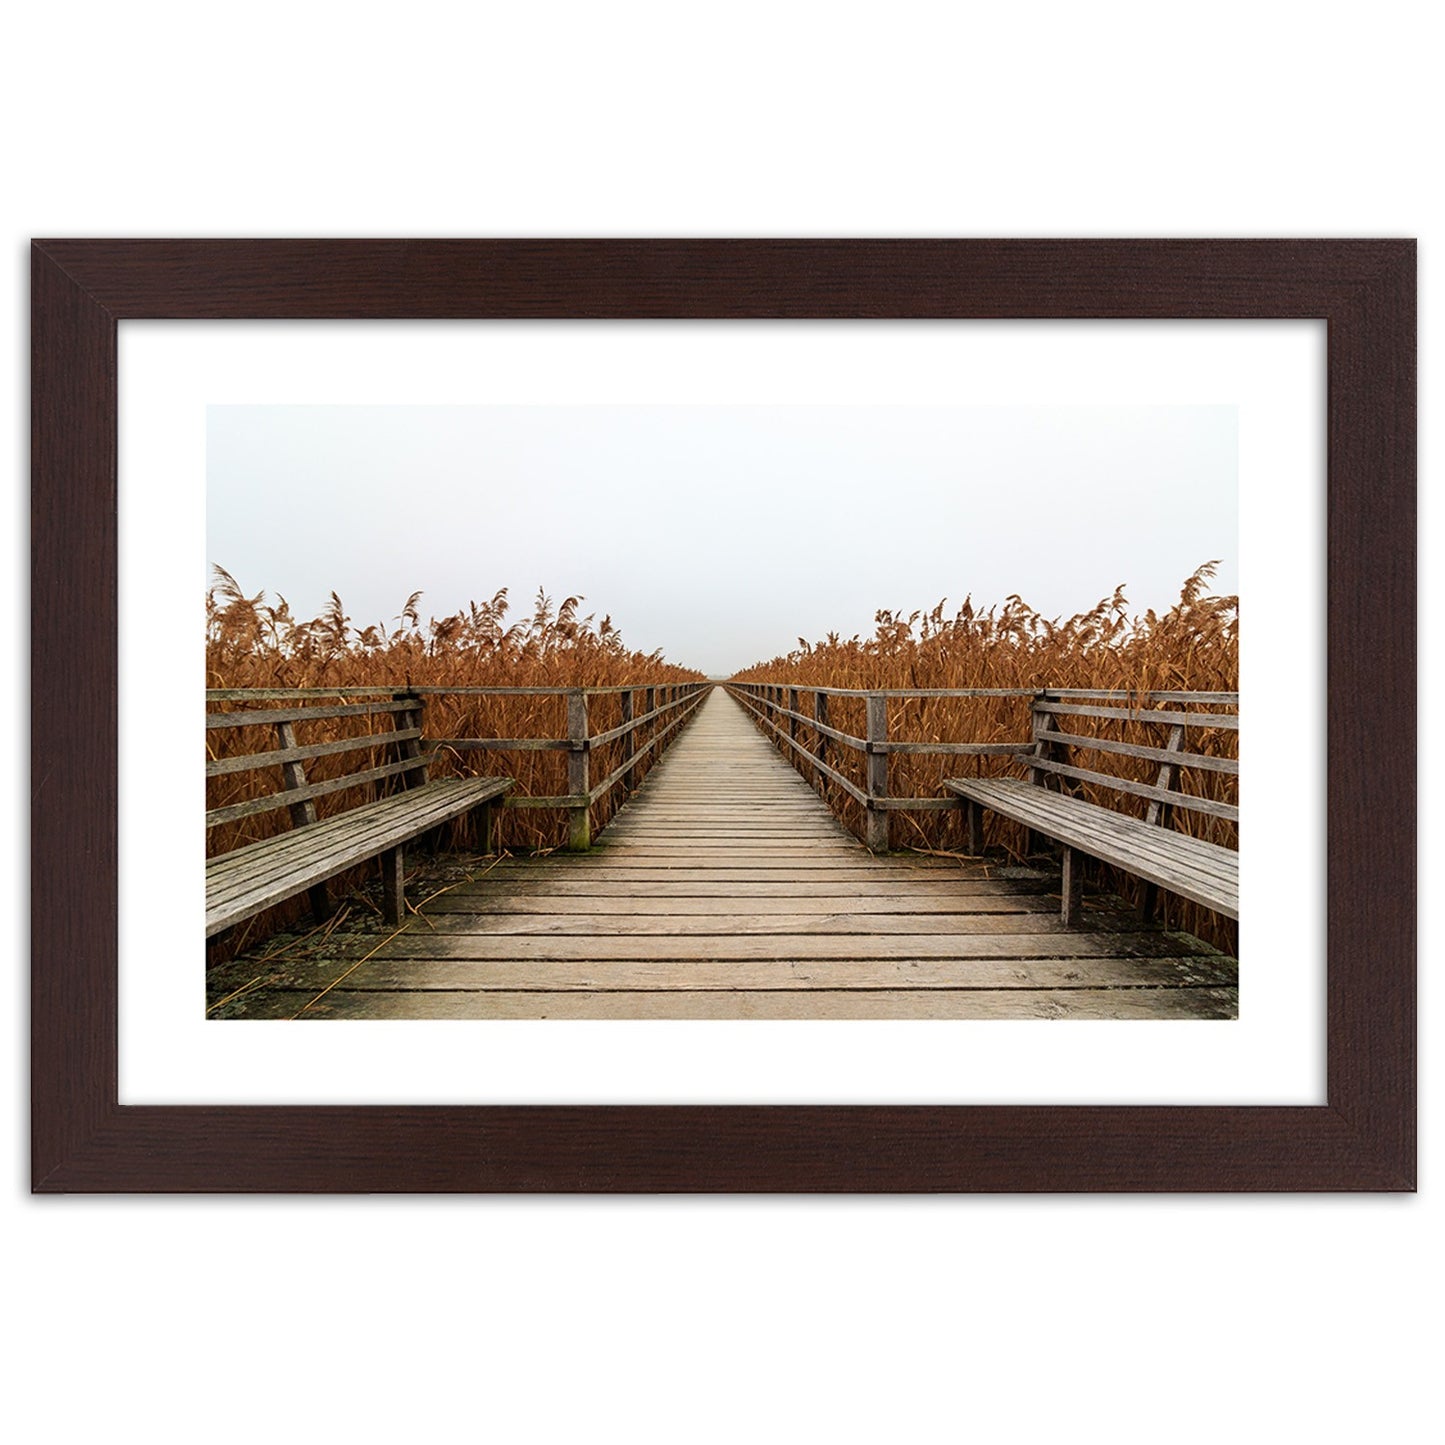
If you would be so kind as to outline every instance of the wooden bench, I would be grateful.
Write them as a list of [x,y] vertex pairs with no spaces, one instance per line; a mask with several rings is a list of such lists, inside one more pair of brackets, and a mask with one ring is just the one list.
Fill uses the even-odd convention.
[[[965,801],[970,852],[981,852],[981,812],[988,808],[1063,846],[1062,917],[1066,925],[1075,921],[1080,903],[1080,879],[1074,856],[1077,852],[1124,870],[1144,880],[1140,914],[1149,914],[1159,888],[1237,920],[1238,916],[1238,855],[1235,850],[1184,834],[1168,825],[1176,807],[1238,823],[1236,806],[1184,793],[1177,788],[1181,768],[1238,775],[1237,760],[1187,751],[1183,745],[1188,729],[1238,730],[1237,694],[1196,694],[1197,701],[1235,705],[1233,713],[1105,706],[1043,694],[1034,703],[1032,748],[1014,757],[1029,769],[1029,778],[949,779],[943,785]],[[1160,765],[1152,785],[1076,766],[1071,757],[1077,750],[1140,758]],[[1078,732],[1076,720],[1141,722],[1168,730],[1163,747]],[[1142,819],[1073,795],[1084,782],[1149,801]],[[1186,694],[1165,694],[1169,700],[1184,700]]]
[[[428,766],[435,755],[422,752],[422,699],[404,695],[358,704],[248,708],[207,714],[208,736],[216,730],[258,726],[273,731],[274,749],[207,758],[206,777],[279,768],[281,789],[207,811],[208,830],[262,813],[286,809],[291,829],[209,858],[206,867],[206,933],[207,939],[269,907],[307,891],[318,918],[329,913],[326,881],[350,868],[380,857],[383,867],[383,911],[388,922],[398,923],[405,913],[403,849],[408,842],[477,807],[495,807],[513,784],[510,778],[428,779]],[[296,725],[370,715],[391,716],[391,728],[356,737],[298,744]],[[356,766],[336,777],[308,783],[304,764],[317,758],[379,752],[393,759],[376,767]],[[318,820],[315,799],[358,787],[398,790]],[[485,831],[490,844],[494,829],[490,817]]]

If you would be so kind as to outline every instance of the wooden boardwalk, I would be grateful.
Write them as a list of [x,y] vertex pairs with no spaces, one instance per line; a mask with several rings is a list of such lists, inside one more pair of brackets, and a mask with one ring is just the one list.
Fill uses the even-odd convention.
[[588,853],[505,860],[482,877],[438,896],[360,965],[319,959],[278,967],[269,986],[253,993],[247,1013],[311,1017],[426,1018],[1173,1018],[1237,1016],[1236,964],[1187,934],[1166,932],[1091,900],[1080,924],[1066,929],[1058,919],[1057,878],[975,862],[908,854],[875,857],[845,831],[724,690],[719,687]]

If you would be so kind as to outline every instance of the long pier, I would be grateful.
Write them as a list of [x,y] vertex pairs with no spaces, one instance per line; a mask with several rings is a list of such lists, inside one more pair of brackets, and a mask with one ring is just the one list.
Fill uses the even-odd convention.
[[1101,898],[1069,927],[1060,922],[1057,879],[1041,872],[973,859],[870,852],[839,824],[801,775],[785,762],[727,690],[715,687],[644,782],[586,852],[504,859],[474,880],[439,893],[360,960],[319,957],[275,962],[263,986],[248,991],[244,1012],[251,1016],[321,1018],[898,1019],[1236,1017],[1237,964],[1188,934],[1166,931]]

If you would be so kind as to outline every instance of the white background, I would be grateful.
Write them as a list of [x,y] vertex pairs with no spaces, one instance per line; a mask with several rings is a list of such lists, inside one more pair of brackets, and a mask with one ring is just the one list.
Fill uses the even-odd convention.
[[[1334,1440],[1426,1438],[1438,1422],[1442,1216],[1434,1180],[1439,986],[1422,970],[1422,1195],[1402,1198],[783,1200],[29,1200],[27,1196],[24,892],[24,501],[18,484],[6,637],[17,707],[7,734],[12,963],[3,1003],[13,1086],[5,1127],[6,1420],[23,1439],[82,1440],[124,1431],[157,1440],[633,1439]],[[3,96],[9,257],[3,422],[14,481],[26,470],[25,239],[31,235],[790,235],[1419,235],[1422,239],[1422,398],[1440,328],[1430,264],[1441,226],[1434,141],[1443,120],[1420,6],[1381,3],[1369,13],[1290,5],[1028,7],[779,5],[663,6],[254,6],[243,12],[150,4],[30,12],[7,28]],[[1438,588],[1424,579],[1422,657],[1438,650]],[[1429,407],[1422,428],[1424,535],[1433,532]],[[1427,833],[1421,876],[1439,860]]]
[[[1040,322],[967,325],[892,323],[588,323],[502,325],[122,323],[120,342],[121,880],[120,1098],[123,1103],[790,1102],[1323,1103],[1323,786],[1301,798],[1300,779],[1323,780],[1324,328],[1322,322]],[[426,399],[717,401],[857,405],[942,402],[1161,405],[1203,401],[1237,406],[1239,429],[1239,591],[1246,628],[1242,651],[1241,792],[1250,802],[1241,847],[1242,968],[1239,1022],[1123,1020],[1044,1028],[1032,1022],[755,1022],[419,1021],[300,1031],[283,1022],[206,1020],[194,942],[202,935],[202,855],[189,844],[205,802],[199,765],[162,800],[152,789],[153,716],[172,716],[197,757],[202,753],[202,641],[197,598],[204,567],[206,402],[336,400],[350,396],[406,403]],[[1290,734],[1293,766],[1281,770],[1259,741]],[[945,528],[971,516],[957,489],[939,502]],[[176,901],[158,917],[150,881],[158,869]],[[1001,546],[1025,575],[1035,560]],[[1075,531],[1087,552],[1095,533]]]

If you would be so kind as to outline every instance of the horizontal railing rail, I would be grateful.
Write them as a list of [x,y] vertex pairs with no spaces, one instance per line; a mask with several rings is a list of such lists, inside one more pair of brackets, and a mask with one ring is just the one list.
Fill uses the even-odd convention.
[[[454,687],[411,685],[398,688],[301,688],[207,689],[207,704],[309,702],[317,706],[213,711],[207,715],[207,730],[286,721],[348,717],[406,709],[408,701],[424,697],[463,696],[555,697],[567,701],[565,737],[428,737],[422,741],[433,756],[447,750],[456,755],[471,753],[559,752],[567,755],[567,792],[508,795],[502,806],[511,809],[565,809],[568,813],[568,849],[581,851],[591,845],[591,810],[617,787],[629,791],[639,781],[642,767],[656,761],[711,688],[710,681],[589,687]],[[621,723],[591,732],[589,698],[618,698]],[[592,756],[613,743],[619,744],[620,761],[602,778],[593,780]],[[370,737],[312,745],[317,756],[356,750],[377,740]],[[213,758],[207,762],[208,776],[239,770],[241,764]],[[320,707],[331,700],[365,698],[379,700]]]
[[[726,688],[775,738],[781,747],[801,760],[826,798],[828,782],[835,785],[864,810],[864,843],[875,852],[889,847],[889,818],[891,813],[952,811],[957,805],[954,796],[891,796],[888,759],[900,755],[1014,757],[1035,747],[1032,736],[1013,741],[928,740],[890,737],[887,705],[892,701],[922,699],[1020,699],[1057,716],[1102,715],[1117,719],[1237,729],[1237,712],[1160,710],[1155,704],[1238,709],[1238,692],[1146,691],[1051,688],[943,689],[843,689],[802,684],[727,681]],[[838,697],[864,701],[865,737],[832,726],[827,702]],[[828,760],[832,743],[864,759],[861,785]],[[1237,773],[1237,763],[1230,759],[1210,760],[1200,764],[1221,773]],[[1107,744],[1101,750],[1150,755],[1151,750]],[[1118,708],[1081,708],[1074,703],[1120,703]],[[1206,803],[1204,810],[1231,817],[1233,810]],[[812,713],[802,710],[804,696],[811,699]]]

